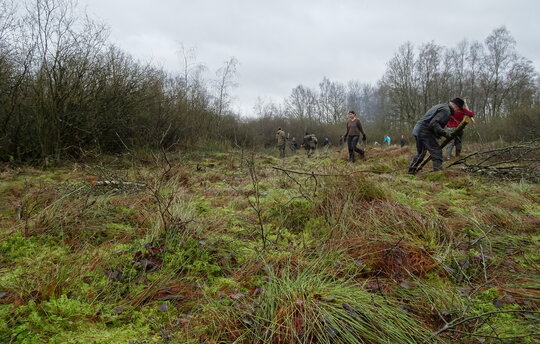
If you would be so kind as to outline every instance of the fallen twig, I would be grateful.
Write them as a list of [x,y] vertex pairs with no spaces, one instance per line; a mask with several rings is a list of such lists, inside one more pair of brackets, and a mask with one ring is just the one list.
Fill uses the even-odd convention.
[[93,185],[98,186],[108,186],[112,185],[119,186],[134,186],[142,188],[146,188],[146,184],[137,182],[131,182],[112,180],[106,180],[102,181],[98,181]]
[[438,330],[432,333],[432,336],[422,343],[427,343],[433,338],[447,331],[453,330],[456,327],[466,322],[496,314],[513,313],[521,313],[540,314],[540,311],[524,310],[502,310],[498,311],[492,311],[468,317],[462,317],[448,323]]
[[326,174],[310,172],[290,170],[274,166],[271,167],[274,169],[279,170],[283,172],[290,173],[305,175],[312,177],[347,177],[351,175],[351,174],[360,173],[374,173],[378,174],[391,173],[398,171],[396,170],[387,171],[373,170],[354,170],[346,174]]

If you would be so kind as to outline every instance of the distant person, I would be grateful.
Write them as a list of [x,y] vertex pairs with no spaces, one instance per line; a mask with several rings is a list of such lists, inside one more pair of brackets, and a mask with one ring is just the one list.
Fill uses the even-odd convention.
[[323,151],[326,153],[328,153],[330,147],[330,143],[329,138],[325,137],[323,141],[322,148],[323,146]]
[[348,120],[346,124],[346,132],[344,136],[346,138],[348,147],[349,155],[349,162],[355,162],[355,152],[360,154],[361,158],[365,158],[365,151],[358,147],[357,146],[359,139],[361,133],[362,135],[362,140],[364,143],[367,139],[366,135],[363,130],[361,123],[357,116],[355,112],[351,110],[348,114]]
[[400,147],[404,147],[406,144],[406,138],[405,140],[404,135],[401,135],[400,142]]
[[296,137],[292,137],[290,147],[291,151],[296,154],[296,150],[298,149],[298,143]]
[[[464,105],[461,111],[458,111],[451,115],[449,120],[447,124],[447,130],[449,134],[453,134],[465,116],[473,117],[475,113],[471,111]],[[446,148],[446,158],[450,159],[452,155],[452,151],[455,146],[456,157],[460,156],[462,149],[463,130],[455,135],[454,139],[449,142]]]
[[387,143],[387,145],[390,145],[391,143],[391,138],[387,135],[386,137],[385,135],[385,139],[384,137],[383,143]]
[[276,136],[277,146],[279,150],[280,156],[280,158],[284,158],[285,157],[285,153],[286,137],[285,133],[280,126],[276,132]]
[[314,153],[316,149],[318,141],[315,135],[313,134],[309,134],[307,131],[303,139],[303,146],[306,151],[306,154],[308,158],[312,156]]
[[428,151],[432,155],[433,171],[442,170],[442,151],[437,139],[443,136],[450,139],[450,134],[443,129],[449,120],[451,115],[461,110],[465,102],[460,98],[454,98],[451,102],[436,105],[429,109],[425,114],[416,124],[412,133],[415,138],[416,143],[417,153],[412,159],[407,173],[414,174]]

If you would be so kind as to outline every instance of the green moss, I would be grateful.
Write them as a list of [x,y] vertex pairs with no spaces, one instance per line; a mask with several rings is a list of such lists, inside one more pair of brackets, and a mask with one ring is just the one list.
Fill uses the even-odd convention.
[[221,160],[228,158],[229,156],[229,154],[225,153],[214,153],[212,156],[217,159],[223,159]]
[[448,177],[444,171],[438,171],[436,172],[432,172],[428,174],[425,176],[425,180],[433,182],[449,182],[449,178]]
[[[521,268],[517,269],[527,271],[531,273],[538,270],[540,266],[540,250],[537,249],[540,247],[540,234],[537,233],[526,236],[511,234],[498,235],[492,239],[492,246],[495,253],[505,256],[511,253],[504,261],[514,261]],[[536,282],[537,288],[540,284],[540,282]]]
[[163,255],[163,261],[164,269],[177,272],[184,271],[191,275],[206,278],[213,277],[221,272],[221,268],[219,264],[219,257],[215,254],[219,251],[210,243],[180,236],[178,236],[166,242],[167,251]]
[[468,176],[459,176],[451,179],[449,181],[445,183],[445,187],[457,189],[463,189],[470,188],[474,186],[474,183],[472,179]]
[[37,176],[36,179],[39,180],[48,182],[52,183],[56,183],[62,181],[64,174],[62,173],[48,173],[50,174],[45,174]]
[[205,294],[209,296],[215,296],[221,292],[243,291],[243,289],[241,285],[233,279],[224,277],[217,277],[212,279],[211,279],[209,283],[204,290]]
[[311,235],[309,236],[318,237],[322,237],[328,234],[329,229],[328,225],[323,217],[319,216],[310,216],[304,225],[305,231]]
[[304,229],[306,223],[312,215],[314,210],[314,206],[310,201],[303,199],[293,199],[293,200],[284,204],[277,204],[265,213],[268,218],[273,220],[281,226],[286,228],[294,232],[298,232]]
[[[32,301],[26,305],[17,308],[5,307],[0,307],[0,319],[4,320],[5,327],[0,326],[0,338],[8,338],[10,343],[73,343],[86,343],[91,344],[98,343],[127,342],[143,338],[148,339],[152,338],[147,324],[119,324],[114,318],[103,304],[88,304],[63,295],[58,298],[43,302],[39,304]],[[96,323],[88,320],[92,318],[104,321]],[[114,326],[106,326],[105,321],[109,323]]]
[[123,232],[131,232],[133,229],[130,225],[122,223],[108,223],[104,225],[107,229],[108,230],[113,231],[115,235],[116,234]]
[[207,199],[203,198],[199,198],[195,200],[194,201],[194,207],[197,213],[200,214],[210,213],[212,210],[211,202]]
[[[35,259],[42,255],[47,255],[52,252],[56,251],[55,242],[51,239],[45,236],[37,237],[23,237],[20,232],[16,232],[0,241],[0,262],[8,263],[20,261],[26,258]],[[60,254],[64,253],[63,248]]]
[[128,219],[136,215],[137,215],[137,209],[132,207],[118,206],[117,205],[114,209],[115,213],[123,217]]
[[480,336],[483,334],[487,336],[493,336],[495,328],[497,336],[506,342],[504,338],[523,337],[520,342],[525,343],[534,343],[531,337],[526,337],[535,332],[536,325],[519,314],[511,311],[522,309],[519,305],[507,303],[501,300],[502,294],[495,288],[491,288],[477,294],[473,301],[473,305],[470,310],[471,314],[476,315],[480,315],[491,312],[494,312],[482,326],[476,329],[475,333]]

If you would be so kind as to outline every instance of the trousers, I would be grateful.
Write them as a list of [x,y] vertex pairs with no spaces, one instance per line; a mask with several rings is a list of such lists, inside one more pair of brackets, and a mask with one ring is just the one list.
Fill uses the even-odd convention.
[[359,135],[352,135],[354,136],[349,136],[348,135],[347,140],[349,155],[349,161],[354,162],[355,160],[355,152],[359,153],[362,156],[366,155],[365,154],[364,150],[358,147],[357,146],[359,139]]
[[424,159],[427,152],[431,153],[433,165],[433,170],[437,171],[442,169],[442,151],[439,144],[436,139],[435,134],[428,131],[422,131],[415,137],[416,143],[417,153],[412,159],[409,168],[409,173],[415,173],[417,169]]
[[[456,154],[456,156],[459,156],[461,152],[462,148],[463,131],[462,131],[454,137],[454,139],[449,142],[445,149],[446,149],[446,155],[449,159],[452,155],[452,151],[455,146]],[[450,128],[449,132],[451,133],[457,128]]]

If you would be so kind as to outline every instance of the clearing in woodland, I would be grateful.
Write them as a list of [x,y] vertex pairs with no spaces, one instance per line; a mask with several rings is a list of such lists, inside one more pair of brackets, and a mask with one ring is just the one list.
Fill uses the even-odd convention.
[[319,152],[309,159],[299,152],[282,160],[273,156],[245,151],[191,155],[176,153],[102,158],[51,170],[3,168],[0,180],[0,343],[539,343],[540,267],[540,184],[522,179],[507,180],[455,167],[434,173],[427,169],[415,176],[406,174],[411,149],[392,146],[367,149],[367,158],[350,165],[337,151]]

